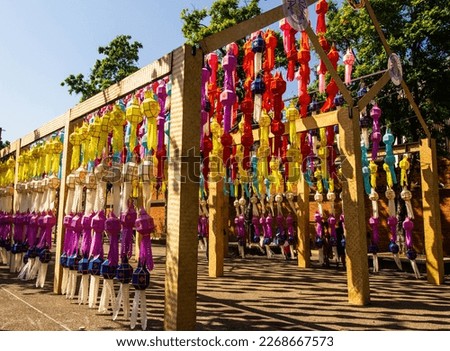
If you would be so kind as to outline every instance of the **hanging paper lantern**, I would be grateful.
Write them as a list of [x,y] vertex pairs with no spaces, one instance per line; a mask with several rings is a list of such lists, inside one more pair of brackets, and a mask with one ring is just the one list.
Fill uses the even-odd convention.
[[109,123],[112,128],[113,132],[113,151],[114,153],[122,151],[123,147],[124,139],[124,133],[125,113],[118,104],[115,104],[112,109],[110,116]]
[[147,118],[147,141],[148,149],[151,150],[153,149],[153,152],[156,152],[157,140],[156,119],[160,112],[160,105],[158,101],[154,97],[154,93],[150,90],[146,90],[144,93],[144,99],[141,104],[141,114]]
[[130,150],[133,151],[136,145],[137,137],[137,125],[142,122],[142,115],[138,100],[136,96],[134,96],[127,106],[126,111],[126,118],[130,125],[130,141],[129,139]]

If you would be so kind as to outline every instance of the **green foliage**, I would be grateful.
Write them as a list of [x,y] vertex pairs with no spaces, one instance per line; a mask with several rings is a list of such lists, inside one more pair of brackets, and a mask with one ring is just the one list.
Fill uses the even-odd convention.
[[119,35],[110,42],[108,46],[98,48],[98,53],[106,57],[97,60],[91,70],[90,76],[86,80],[83,74],[74,75],[74,74],[69,75],[61,84],[61,86],[68,86],[69,94],[81,94],[81,101],[83,101],[107,88],[113,84],[118,82],[139,69],[137,62],[139,59],[139,49],[143,48],[142,44],[136,41],[130,42],[132,36],[126,35]]
[[1,139],[0,142],[0,150],[9,146],[10,146],[10,142],[8,141],[4,141],[4,143]]
[[236,24],[260,14],[261,10],[259,7],[259,0],[249,0],[243,7],[239,6],[240,0],[215,0],[209,9],[195,9],[191,11],[187,9],[183,9],[181,13],[181,18],[184,22],[182,28],[183,35],[187,39],[187,43],[191,45],[195,45],[205,37],[217,32],[221,31]]
[[[450,11],[447,0],[371,0],[372,6],[392,51],[398,54],[402,61],[403,75],[429,127],[439,126],[443,128],[440,133],[434,127],[433,134],[439,141],[450,132],[445,124],[450,118],[449,92],[450,67],[449,63]],[[345,3],[338,11],[336,6],[329,6],[327,38],[343,53],[349,46],[354,50],[356,58],[353,77],[359,77],[386,69],[388,59],[370,18],[365,10],[355,11]],[[413,141],[423,136],[421,127],[401,89],[389,83],[380,93],[378,103],[383,111],[383,116],[391,125],[395,133],[406,136]],[[365,80],[366,85],[371,85],[380,76],[375,76]],[[355,83],[354,92],[359,88]]]

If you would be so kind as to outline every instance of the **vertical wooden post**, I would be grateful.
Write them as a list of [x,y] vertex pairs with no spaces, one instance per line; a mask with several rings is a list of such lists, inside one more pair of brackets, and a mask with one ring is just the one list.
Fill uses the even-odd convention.
[[66,178],[70,171],[70,161],[72,153],[72,148],[69,148],[69,136],[74,130],[76,123],[70,123],[71,110],[69,110],[65,116],[64,138],[61,165],[61,179],[59,193],[59,198],[57,210],[57,223],[55,257],[55,266],[54,279],[53,292],[57,294],[61,294],[62,276],[62,267],[60,264],[60,257],[63,251],[64,235],[64,229],[63,220],[65,215],[64,211],[67,194]]
[[199,148],[199,139],[201,100],[201,72],[203,60],[202,52],[193,53],[191,46],[185,45],[173,51],[172,78],[171,119],[170,152],[171,156],[168,173],[168,211],[165,288],[165,307],[164,326],[165,330],[194,330],[196,325],[197,266],[198,245],[197,233],[199,183],[192,177],[199,174],[199,161],[194,160],[192,153]]
[[438,185],[438,171],[436,155],[436,144],[434,139],[422,139],[419,146],[420,152],[421,176],[422,204],[423,212],[425,251],[426,255],[427,279],[430,284],[440,285],[444,282],[444,277],[443,246],[442,239],[440,213]]
[[224,268],[224,224],[225,220],[224,218],[225,212],[224,208],[225,206],[224,202],[223,185],[224,180],[222,179],[216,181],[209,181],[209,195],[208,199],[209,207],[209,277],[218,277],[223,276]]
[[19,173],[19,162],[18,162],[20,154],[21,144],[21,139],[16,140],[15,160],[16,160],[14,172],[14,196],[13,198],[12,209],[14,213],[18,208],[19,206],[17,203],[19,199],[18,198],[18,194],[16,189],[17,183],[18,185]]
[[359,119],[359,112],[357,108],[349,109],[343,108],[338,111],[340,150],[343,156],[342,167],[343,180],[342,185],[343,213],[345,217],[346,239],[346,254],[348,297],[349,303],[357,305],[365,305],[370,302],[370,295],[366,233],[364,196],[360,142]]
[[[297,190],[297,197],[298,209],[297,213],[298,237],[298,266],[302,268],[309,268],[311,264],[310,263],[310,253],[311,255],[310,246],[309,219],[310,214],[309,211],[309,196],[310,190],[308,185],[303,176],[301,176],[298,183]],[[303,162],[307,162],[304,159]]]

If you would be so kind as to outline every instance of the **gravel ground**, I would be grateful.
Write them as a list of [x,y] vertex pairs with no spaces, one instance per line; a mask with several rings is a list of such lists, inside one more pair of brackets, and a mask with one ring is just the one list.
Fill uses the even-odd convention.
[[[312,257],[313,268],[299,269],[294,261],[285,261],[278,255],[269,260],[263,256],[251,255],[244,259],[236,257],[233,253],[225,261],[225,276],[218,278],[209,278],[204,252],[199,252],[198,275],[197,330],[312,330],[316,331],[355,330],[450,330],[450,283],[447,275],[443,286],[434,286],[427,283],[425,274],[419,279],[415,279],[409,268],[409,263],[404,265],[405,271],[397,271],[389,260],[381,260],[379,274],[370,273],[371,303],[367,306],[354,306],[347,303],[346,273],[342,267],[321,268]],[[130,330],[130,324],[121,313],[114,322],[110,313],[102,314],[62,295],[52,293],[53,267],[50,263],[46,285],[43,289],[34,287],[35,281],[21,281],[4,265],[0,265],[0,330],[23,331],[88,330],[96,331],[111,330]],[[165,245],[153,245],[155,268],[151,275],[151,286],[146,290],[148,323],[147,330],[163,330],[164,305]]]

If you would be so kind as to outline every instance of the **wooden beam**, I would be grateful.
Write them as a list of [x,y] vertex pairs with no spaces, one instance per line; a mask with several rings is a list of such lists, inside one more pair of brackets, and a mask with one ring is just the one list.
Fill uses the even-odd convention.
[[186,45],[173,52],[171,109],[170,147],[169,151],[171,156],[168,173],[167,218],[167,229],[166,252],[165,299],[164,330],[195,330],[196,324],[197,273],[198,249],[197,238],[199,181],[195,177],[199,172],[199,157],[195,160],[195,151],[198,150],[200,125],[199,112],[201,108],[201,72],[203,64],[203,54],[192,55],[192,48]]
[[223,47],[228,44],[243,38],[251,33],[270,25],[284,17],[282,5],[279,6],[260,15],[239,23],[222,31],[209,36],[200,41],[199,45],[204,54],[206,54]]
[[[223,47],[230,43],[241,39],[254,32],[270,25],[284,18],[283,6],[280,5],[272,9],[259,15],[245,21],[239,23],[220,32],[209,35],[211,36],[206,37],[200,41],[199,45],[204,54],[206,54]],[[319,0],[307,0],[307,6],[311,5],[317,2]]]
[[121,81],[113,85],[83,102],[73,107],[71,111],[71,120],[74,120],[84,116],[107,104],[112,102],[154,81],[167,75],[171,72],[172,56],[172,52],[166,55],[128,76]]
[[[346,239],[346,256],[348,299],[349,303],[357,305],[367,305],[370,301],[369,270],[368,266],[367,249],[366,224],[364,210],[365,206],[361,158],[361,149],[358,147],[360,139],[359,119],[355,118],[349,118],[349,109],[341,109],[338,114],[339,126],[339,141],[340,153],[344,158],[342,164],[342,174],[343,176],[341,197],[343,201],[343,211],[345,218],[344,222]],[[354,108],[353,115],[358,113],[357,108]]]
[[438,186],[438,171],[436,155],[436,144],[434,139],[422,139],[420,145],[421,184],[422,196],[422,203],[424,230],[424,241],[426,258],[427,276],[428,282],[435,285],[441,285],[444,281],[443,243],[440,214],[440,208]]
[[65,123],[64,132],[64,137],[61,166],[61,179],[59,191],[59,198],[57,208],[56,242],[55,253],[55,264],[53,288],[53,292],[56,294],[61,294],[63,268],[60,263],[60,257],[63,252],[64,235],[65,231],[63,220],[65,215],[64,211],[67,195],[66,177],[70,172],[70,161],[72,153],[72,149],[69,142],[69,136],[74,130],[76,126],[76,123],[70,123],[70,109],[64,116]]
[[384,86],[390,81],[390,76],[389,71],[386,71],[383,75],[369,90],[357,103],[358,108],[360,111],[370,103]]
[[365,2],[365,6],[368,13],[371,19],[383,45],[388,57],[392,54],[389,44],[388,44],[383,32],[371,5],[369,1],[370,0],[366,0]]
[[[379,23],[369,1],[370,0],[366,0],[365,5],[367,11],[370,17],[379,36],[383,46],[386,52],[388,57],[392,55],[392,51],[386,39]],[[401,84],[404,91],[423,129],[428,139],[431,139],[431,134],[426,123],[425,122],[417,105],[415,102],[413,97],[404,79],[402,79]]]
[[309,220],[310,216],[309,205],[310,189],[308,184],[302,175],[299,179],[297,186],[297,202],[298,206],[297,215],[297,231],[298,245],[297,252],[298,266],[301,268],[308,268],[311,266],[310,257],[311,253],[310,246],[310,237]]
[[422,115],[416,103],[415,102],[411,92],[410,92],[409,88],[403,78],[401,84],[401,85],[413,109],[428,139],[431,139],[431,134],[425,121],[424,120]]
[[208,200],[209,210],[209,226],[210,230],[209,235],[209,242],[208,246],[209,254],[208,264],[209,268],[209,277],[219,277],[223,276],[224,270],[224,242],[225,244],[224,235],[224,208],[229,204],[224,202],[225,198],[223,193],[224,179],[222,178],[217,181],[209,181],[209,188]]

